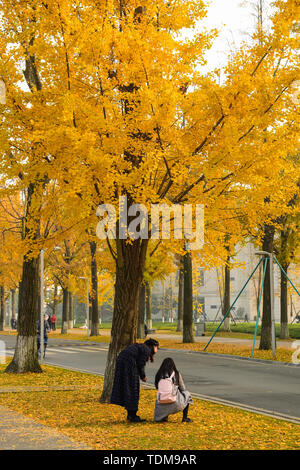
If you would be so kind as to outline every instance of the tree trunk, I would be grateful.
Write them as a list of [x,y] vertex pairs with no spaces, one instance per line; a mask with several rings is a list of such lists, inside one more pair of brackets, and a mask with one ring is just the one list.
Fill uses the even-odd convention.
[[[280,313],[280,338],[284,339],[288,339],[289,337],[288,318],[288,296],[287,283],[287,279],[283,272],[281,270],[281,289],[280,304],[281,308]],[[285,272],[287,273],[289,265],[285,264],[282,266]]]
[[[34,256],[30,251],[23,257],[22,279],[19,285],[18,308],[18,332],[15,350],[13,359],[6,369],[6,372],[18,373],[35,372],[39,373],[42,372],[38,359],[37,348],[37,323],[39,312],[38,305],[40,273],[39,266],[39,258]],[[27,239],[27,242],[34,243],[40,236],[40,222],[34,211],[36,210],[36,200],[34,205],[35,209],[32,208],[33,198],[37,189],[34,183],[30,183],[27,192],[27,198],[26,215],[23,220],[22,231],[22,239]],[[27,223],[28,219],[32,223],[29,230]]]
[[161,307],[162,317],[162,321],[164,324],[165,320],[165,312],[166,308],[165,310],[166,305],[165,298],[165,284],[163,280],[162,285],[162,303]]
[[99,325],[103,324],[102,323],[102,305],[98,305],[99,322]]
[[183,299],[184,297],[183,293],[184,285],[184,270],[182,266],[179,271],[179,275],[178,292],[178,312],[177,331],[179,332],[183,330]]
[[63,287],[63,298],[62,315],[62,319],[61,334],[67,334],[68,332],[68,323],[69,303],[69,293],[68,289]]
[[23,264],[22,280],[19,287],[18,329],[18,333],[15,351],[13,359],[6,369],[6,372],[20,373],[33,372],[42,372],[38,359],[37,350],[37,337],[38,303],[39,281],[39,258],[25,257]]
[[70,291],[69,293],[69,301],[68,310],[69,308],[68,315],[68,328],[71,329],[73,328],[74,324],[74,300],[73,295]]
[[57,314],[58,298],[58,288],[57,284],[54,284],[54,291],[53,308],[53,316],[54,314],[57,318]]
[[0,331],[4,331],[5,315],[5,291],[3,286],[0,286],[0,299],[1,297],[0,304]]
[[[270,265],[268,260],[268,265],[266,271],[264,284],[263,291],[263,311],[261,327],[260,350],[267,350],[271,349],[272,345],[272,335],[271,330],[272,326],[271,317],[271,309],[270,286]],[[273,247],[274,235],[275,231],[274,226],[267,225],[264,229],[263,245],[262,247],[263,251],[271,253],[273,252]]]
[[173,297],[172,280],[171,278],[170,293],[170,300],[169,317],[169,322],[173,323]]
[[149,283],[147,281],[146,284],[146,324],[148,329],[152,329],[152,317],[151,298],[151,287]]
[[[31,372],[43,372],[38,362],[37,345],[37,336],[36,332],[37,328],[38,310],[39,278],[39,262],[38,258],[33,257],[30,251],[23,258],[22,278],[19,289],[18,328],[18,333],[14,356],[12,361],[6,369],[6,372],[20,373]],[[47,184],[47,175],[39,175],[39,179],[34,182],[28,184],[26,214],[22,221],[22,238],[32,243],[40,237],[40,224],[38,207],[42,206],[41,205],[40,195],[33,205],[33,196],[41,194],[40,189]],[[42,87],[37,68],[34,54],[26,54],[24,76],[31,91],[35,90],[40,91]],[[30,46],[34,41],[34,34],[30,39]],[[31,227],[27,228],[29,219]],[[30,20],[31,23],[36,20]]]
[[104,385],[100,401],[103,403],[109,403],[113,384],[116,359],[120,351],[130,344],[134,343],[137,337],[138,307],[139,292],[143,277],[148,240],[142,240],[138,239],[129,244],[127,240],[116,239],[117,250],[116,265],[116,274],[114,308],[111,335],[111,340],[109,348],[105,372]]
[[[227,263],[225,266],[224,287],[223,308],[223,316],[225,316],[228,311],[230,307],[230,266],[229,264],[230,260],[230,256],[228,256],[227,259]],[[230,315],[229,313],[224,321],[223,326],[223,331],[230,332]]]
[[146,300],[145,295],[146,297],[146,291],[145,284],[143,283],[140,288],[139,297],[139,304],[138,323],[137,338],[140,339],[144,339],[145,337],[145,308]]
[[97,266],[96,253],[97,245],[95,241],[89,242],[91,255],[91,282],[92,286],[91,299],[92,304],[91,305],[91,336],[99,336],[99,323],[98,300],[98,279]]
[[15,289],[11,289],[11,313],[12,319],[16,319],[16,291]]
[[183,343],[194,343],[193,320],[193,301],[192,278],[192,258],[191,253],[189,250],[184,256],[184,262],[183,260],[184,268],[184,294],[183,305],[184,303],[183,312]]

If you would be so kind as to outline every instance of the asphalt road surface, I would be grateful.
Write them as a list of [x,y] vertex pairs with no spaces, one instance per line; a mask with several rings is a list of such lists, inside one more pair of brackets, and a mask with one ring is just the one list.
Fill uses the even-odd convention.
[[[220,355],[165,349],[160,349],[153,362],[146,365],[147,383],[149,387],[154,383],[154,376],[164,358],[172,357],[183,376],[187,388],[192,392],[193,396],[220,403],[296,422],[300,424],[300,365],[289,365],[267,361],[250,360],[236,357],[228,357]],[[108,345],[104,343],[97,343],[49,338],[45,363],[102,375],[104,374]],[[0,340],[5,341],[7,356],[13,356],[16,336],[1,335]]]

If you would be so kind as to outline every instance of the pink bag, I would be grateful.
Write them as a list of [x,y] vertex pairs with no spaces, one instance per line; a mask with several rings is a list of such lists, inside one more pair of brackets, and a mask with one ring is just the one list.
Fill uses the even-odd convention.
[[173,380],[172,380],[175,374],[175,372],[173,372],[170,377],[162,379],[161,378],[158,384],[157,400],[159,404],[163,404],[174,403],[176,400],[178,387],[174,385]]

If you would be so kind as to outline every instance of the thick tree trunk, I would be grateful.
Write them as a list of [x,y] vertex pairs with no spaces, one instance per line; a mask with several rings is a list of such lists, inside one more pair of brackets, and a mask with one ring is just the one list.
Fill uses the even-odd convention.
[[[38,359],[37,348],[37,322],[39,313],[38,306],[40,273],[39,266],[39,258],[34,256],[30,251],[23,257],[22,279],[19,285],[18,308],[18,332],[14,356],[12,361],[6,369],[6,372],[18,373],[35,372],[42,372]],[[37,188],[32,182],[28,185],[27,198],[26,216],[23,220],[22,231],[22,238],[33,243],[40,237],[40,222],[34,212],[32,205],[34,195]],[[29,218],[34,227],[34,232],[32,226],[29,230],[27,223]]]
[[5,291],[3,286],[0,286],[0,331],[4,331],[5,315]]
[[[37,328],[38,310],[39,278],[39,259],[32,257],[31,251],[24,256],[23,263],[22,279],[19,290],[18,327],[18,333],[14,356],[12,361],[6,369],[6,372],[22,373],[27,372],[43,372],[38,362],[37,345],[37,336],[36,332]],[[23,220],[22,231],[22,239],[27,239],[28,242],[37,240],[40,236],[40,221],[37,209],[41,204],[40,195],[33,205],[33,199],[35,193],[39,194],[40,186],[45,187],[47,180],[47,175],[40,175],[38,181],[29,183],[28,187],[27,196],[26,216]],[[40,91],[42,87],[37,68],[34,55],[26,53],[24,76],[31,91],[35,90]],[[33,45],[35,35],[31,35],[30,45]],[[29,219],[31,223],[30,230],[28,226]],[[35,19],[29,21],[34,23]]]
[[145,284],[143,283],[140,288],[139,297],[139,304],[138,321],[137,338],[140,339],[144,339],[145,337],[145,313],[146,295],[146,291]]
[[62,321],[61,334],[67,334],[68,332],[68,323],[69,303],[69,292],[66,287],[65,289],[63,286],[63,297],[62,316]]
[[182,266],[179,271],[179,275],[178,292],[178,313],[177,330],[178,332],[183,331],[183,305],[184,291],[183,293],[184,285],[184,270]]
[[183,305],[184,303],[183,312],[183,343],[194,343],[193,318],[193,301],[192,278],[192,258],[191,253],[189,250],[184,256],[184,262],[183,260],[184,268],[184,296]]
[[[281,270],[281,289],[280,304],[281,308],[280,313],[280,338],[284,339],[288,339],[289,337],[288,318],[288,296],[287,283],[287,279],[283,272]],[[286,274],[288,269],[289,265],[285,264],[282,266]]]
[[[270,266],[268,260],[268,265],[266,271],[264,284],[263,291],[263,311],[261,329],[261,334],[259,350],[267,350],[271,349],[272,345],[272,334],[271,327],[272,329],[271,316],[271,309],[270,286]],[[275,231],[274,226],[267,225],[264,229],[263,245],[262,247],[263,251],[271,253],[273,252],[273,248],[274,236]]]
[[125,240],[117,240],[116,241],[117,248],[116,271],[115,293],[113,319],[112,323],[111,338],[108,354],[104,381],[104,385],[100,401],[104,403],[109,403],[113,384],[116,359],[120,351],[130,344],[135,343],[137,336],[138,308],[139,292],[143,277],[148,240],[135,240],[130,244]]
[[98,278],[97,267],[96,252],[97,246],[96,242],[93,241],[89,243],[90,247],[91,257],[91,282],[92,286],[91,299],[92,304],[91,305],[91,336],[98,336],[99,332],[99,323],[98,300]]
[[70,291],[69,293],[69,301],[68,310],[69,308],[68,317],[68,328],[71,329],[73,328],[74,324],[74,300],[73,295]]
[[22,281],[20,282],[19,295],[18,333],[14,357],[12,361],[7,367],[6,372],[20,373],[31,372],[43,372],[38,362],[37,347],[37,335],[38,303],[39,281],[39,262],[37,258],[25,258],[23,264]]
[[[225,265],[224,286],[223,307],[223,316],[225,316],[228,311],[230,307],[230,266],[229,264],[230,260],[230,256],[228,256],[227,259],[227,264]],[[224,321],[223,326],[223,331],[230,332],[230,315],[229,313]]]
[[151,287],[149,283],[147,281],[146,284],[146,324],[148,329],[152,329],[152,317],[151,298]]

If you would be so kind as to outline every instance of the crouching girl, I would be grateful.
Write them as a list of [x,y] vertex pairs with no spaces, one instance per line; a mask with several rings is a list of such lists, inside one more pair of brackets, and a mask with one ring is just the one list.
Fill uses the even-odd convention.
[[181,374],[177,369],[172,358],[166,358],[162,363],[155,377],[155,384],[157,391],[157,399],[155,403],[154,421],[159,422],[164,422],[168,421],[168,416],[182,411],[183,413],[182,422],[192,422],[188,415],[189,404],[192,404],[193,402],[190,392],[186,390]]

